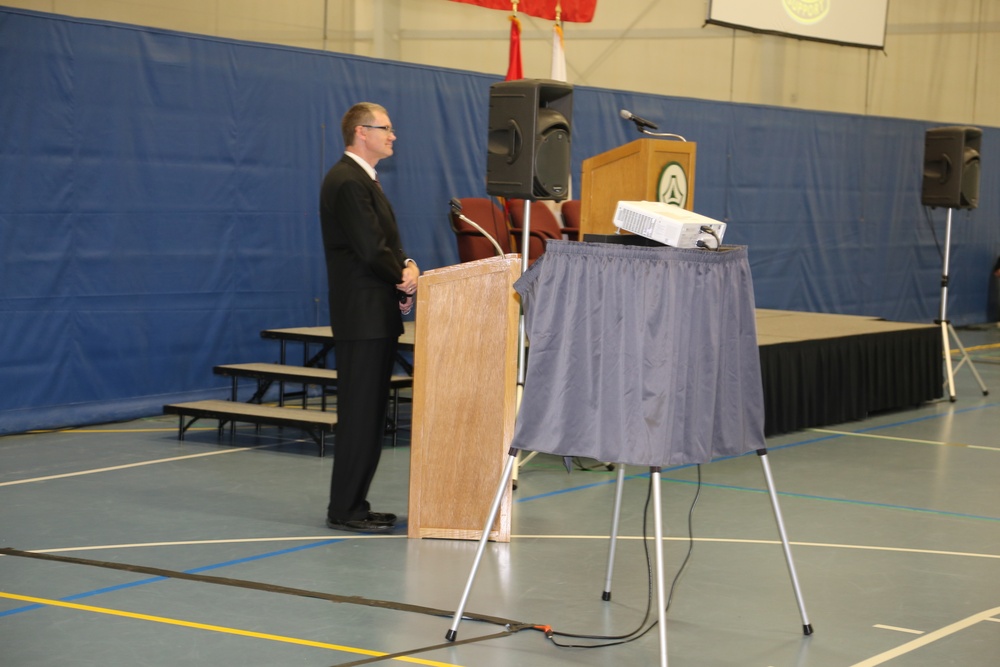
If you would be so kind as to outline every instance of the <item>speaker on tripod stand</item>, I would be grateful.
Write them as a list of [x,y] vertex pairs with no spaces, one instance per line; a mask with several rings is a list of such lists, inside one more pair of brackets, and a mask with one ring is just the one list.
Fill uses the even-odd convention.
[[565,82],[535,79],[522,79],[493,84],[490,88],[487,169],[487,193],[495,196],[533,200],[562,200],[568,197],[570,178],[570,158],[573,87]]
[[978,206],[980,173],[980,153],[982,130],[974,127],[952,126],[928,129],[926,133],[922,190],[922,204],[926,206],[965,209],[973,209]]
[[[949,399],[955,401],[954,375],[962,365],[967,363],[985,396],[988,390],[947,317],[947,306],[952,213],[954,209],[974,209],[978,206],[980,173],[980,152],[982,132],[979,128],[963,126],[948,126],[926,130],[921,199],[924,206],[947,208],[945,244],[943,258],[940,313],[937,323],[941,328],[944,357],[946,362]],[[949,339],[955,340],[961,355],[961,360],[953,368]]]

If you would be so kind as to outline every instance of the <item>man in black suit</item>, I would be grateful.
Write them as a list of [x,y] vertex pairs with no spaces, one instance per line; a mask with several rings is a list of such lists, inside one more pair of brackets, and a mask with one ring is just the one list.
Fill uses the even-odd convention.
[[335,350],[338,374],[338,421],[327,523],[330,528],[360,532],[379,532],[391,529],[397,519],[394,514],[373,512],[366,498],[380,458],[390,380],[394,365],[398,338],[403,331],[401,314],[412,309],[419,268],[404,252],[392,207],[381,189],[375,168],[379,161],[392,155],[395,136],[387,111],[377,104],[359,103],[346,112],[341,124],[346,153],[328,172],[321,187],[320,216],[328,276],[330,319],[336,342]]

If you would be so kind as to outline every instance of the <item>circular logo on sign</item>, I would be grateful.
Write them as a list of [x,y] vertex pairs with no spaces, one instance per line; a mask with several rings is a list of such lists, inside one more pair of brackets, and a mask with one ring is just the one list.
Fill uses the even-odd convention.
[[825,18],[829,11],[832,0],[783,0],[783,4],[786,12],[792,19],[801,24],[813,24],[818,22]]
[[659,178],[657,189],[657,200],[663,203],[684,208],[687,202],[688,192],[688,181],[686,173],[681,164],[677,162],[670,162],[664,166]]

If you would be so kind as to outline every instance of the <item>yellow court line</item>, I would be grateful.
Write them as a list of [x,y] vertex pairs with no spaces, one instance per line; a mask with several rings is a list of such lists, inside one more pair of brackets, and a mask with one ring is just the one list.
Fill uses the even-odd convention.
[[[221,633],[326,649],[374,657],[380,657],[388,655],[387,653],[309,640],[199,623],[157,616],[148,615],[49,599],[21,595],[0,591],[0,597],[33,603],[134,619]],[[433,667],[459,667],[454,664],[407,657],[399,657],[391,659]]]
[[247,451],[272,445],[259,445],[251,447],[229,448],[195,454],[144,461],[116,466],[78,471],[47,476],[0,482],[0,487],[53,480],[120,470],[151,465],[218,455],[235,453]]
[[[1000,554],[988,553],[962,552],[939,550],[880,546],[790,541],[788,545],[799,547],[811,547],[897,553],[907,553],[927,555],[955,556],[973,558],[995,559],[1000,560]],[[691,541],[709,543],[763,545],[781,545],[782,541],[769,539],[711,538],[679,536],[677,537],[664,537],[663,541],[687,542]],[[512,534],[511,539],[569,539],[592,540],[609,540],[608,535],[526,535]],[[651,536],[644,538],[640,536],[624,536],[618,535],[617,540],[656,540]]]
[[922,636],[909,642],[853,665],[850,667],[875,667],[917,649],[957,633],[980,622],[996,620],[990,617],[1000,614],[1000,606],[971,616]]
[[837,435],[905,442],[934,445],[938,446],[961,447],[967,448],[1000,451],[1000,448],[995,447],[971,445],[919,439],[873,434],[815,428],[811,428],[807,430],[814,432]]
[[[407,538],[405,534],[393,535],[352,535],[331,533],[323,535],[252,538],[239,538],[122,544],[96,545],[30,550],[35,553],[52,554],[73,552],[182,546],[194,546],[251,543],[318,541],[331,540],[382,540]],[[789,541],[790,546],[916,554],[970,558],[1000,559],[1000,553],[981,553],[885,546]],[[609,540],[609,535],[576,535],[512,534],[510,538],[520,540]],[[693,542],[747,545],[782,545],[781,541],[772,539],[717,538],[695,537]],[[652,541],[654,537],[618,535],[617,539],[621,541]],[[663,541],[688,542],[691,537],[663,537]]]
[[343,534],[329,533],[322,535],[274,537],[235,538],[200,540],[173,541],[99,545],[56,548],[50,549],[33,549],[30,553],[49,554],[55,554],[73,552],[146,548],[184,546],[204,546],[234,544],[248,544],[282,542],[320,542],[334,540],[378,540],[407,538],[407,534]]
[[882,629],[917,635],[923,635],[924,631],[905,628],[894,626],[880,624],[876,624],[872,626],[877,629]]
[[[44,430],[37,430],[27,431],[26,434],[101,434],[171,432],[176,432],[178,427],[165,427],[163,428],[149,428],[109,429],[97,429],[75,428]],[[190,427],[185,431],[215,431],[218,427]]]
[[[996,343],[991,344],[986,344],[975,346],[965,347],[966,352],[1000,349],[1000,344]],[[959,353],[961,351],[956,349],[957,350],[949,350],[953,354]]]
[[[31,435],[38,434],[112,434],[151,433],[177,432],[178,428],[174,426],[172,427],[148,428],[129,428],[107,429],[76,427],[62,429],[34,430],[24,432]],[[203,426],[199,427],[191,426],[185,429],[185,432],[200,431],[214,431],[218,430],[218,426]],[[245,431],[247,427],[243,427]]]

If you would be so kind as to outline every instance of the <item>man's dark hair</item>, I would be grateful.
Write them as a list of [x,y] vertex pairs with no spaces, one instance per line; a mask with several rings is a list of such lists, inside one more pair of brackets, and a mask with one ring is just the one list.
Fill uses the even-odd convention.
[[363,102],[354,105],[347,111],[342,120],[341,127],[345,147],[351,146],[354,140],[355,135],[354,131],[357,126],[362,125],[371,124],[374,120],[374,114],[379,111],[387,113],[384,107],[375,103]]

